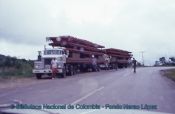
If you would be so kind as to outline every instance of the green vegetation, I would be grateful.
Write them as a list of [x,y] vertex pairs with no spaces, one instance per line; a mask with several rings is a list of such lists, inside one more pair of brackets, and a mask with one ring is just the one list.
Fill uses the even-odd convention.
[[29,60],[21,59],[17,59],[16,57],[12,57],[8,56],[0,55],[0,78],[4,78],[17,77],[28,77],[32,76],[32,73],[33,61]]
[[175,57],[169,57],[168,59],[164,57],[160,57],[162,58],[158,58],[160,59],[156,61],[155,62],[154,66],[175,66]]
[[167,70],[163,70],[164,75],[173,80],[174,82],[175,80],[175,69],[169,69]]

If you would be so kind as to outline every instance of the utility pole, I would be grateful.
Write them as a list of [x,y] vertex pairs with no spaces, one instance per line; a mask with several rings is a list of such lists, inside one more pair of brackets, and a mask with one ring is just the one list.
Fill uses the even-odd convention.
[[144,67],[144,55],[142,55],[146,52],[144,51],[139,52],[141,53],[142,59],[142,64]]

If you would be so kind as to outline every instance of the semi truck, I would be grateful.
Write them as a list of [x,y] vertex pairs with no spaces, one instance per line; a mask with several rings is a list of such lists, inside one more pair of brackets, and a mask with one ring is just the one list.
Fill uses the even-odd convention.
[[105,47],[88,41],[86,40],[79,39],[71,36],[60,36],[58,37],[47,37],[46,39],[49,43],[50,48],[45,48],[42,52],[40,51],[38,56],[38,60],[34,62],[34,67],[33,72],[39,80],[40,79],[41,79],[44,74],[51,76],[52,72],[51,67],[51,60],[55,57],[58,62],[57,70],[59,72],[57,73],[59,77],[63,77],[63,78],[68,75],[72,76],[73,75],[77,73],[82,72],[99,71],[98,60],[98,58],[104,54],[102,48],[104,48]]
[[60,36],[58,37],[47,37],[46,40],[48,42],[49,48],[45,47],[43,51],[39,51],[38,56],[38,60],[34,61],[34,66],[33,73],[36,75],[37,79],[41,79],[43,75],[47,74],[48,76],[52,76],[51,63],[51,62],[54,57],[58,61],[57,66],[57,76],[63,78],[67,76],[71,76],[80,72],[84,72],[99,71],[102,69],[108,70],[109,69],[116,69],[119,67],[123,66],[127,66],[128,62],[128,61],[131,57],[131,53],[127,51],[110,48],[111,49],[104,49],[105,47],[101,45],[85,40],[81,39],[71,36]]

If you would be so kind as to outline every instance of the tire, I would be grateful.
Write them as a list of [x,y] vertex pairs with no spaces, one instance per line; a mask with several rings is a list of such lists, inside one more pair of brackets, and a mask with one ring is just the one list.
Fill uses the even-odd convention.
[[74,75],[74,67],[72,66],[70,66],[70,70],[69,75],[72,76]]
[[62,68],[63,72],[62,74],[61,72],[61,78],[65,78],[67,73],[66,70],[66,66],[64,66],[63,70]]
[[36,74],[36,78],[39,79],[43,78],[42,77],[42,74]]
[[115,69],[118,70],[118,65],[116,65]]
[[97,72],[100,72],[100,68],[101,67],[97,66]]
[[65,78],[66,76],[66,71],[64,69],[62,75],[61,73],[61,78]]
[[77,66],[74,66],[73,70],[74,74],[74,75],[78,74],[78,71]]

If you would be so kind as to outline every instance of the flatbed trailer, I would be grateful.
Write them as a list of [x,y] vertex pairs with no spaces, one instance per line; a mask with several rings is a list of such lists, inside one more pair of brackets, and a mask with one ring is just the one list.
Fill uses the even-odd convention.
[[128,62],[131,60],[132,56],[131,52],[123,50],[112,48],[107,48],[109,49],[105,49],[103,50],[107,53],[106,54],[110,56],[110,61],[109,65],[110,63],[110,68],[116,69],[119,68],[127,67],[130,63]]
[[[68,54],[68,57],[66,58],[66,62],[65,64],[67,68],[68,72],[69,71],[73,70],[74,73],[80,72],[95,71],[99,71],[98,62],[98,58],[104,55],[104,51],[101,49],[105,47],[104,46],[90,42],[91,41],[84,40],[70,36],[61,36],[59,37],[49,37],[49,40],[51,40],[51,43],[49,43],[50,46],[55,47],[64,47]],[[95,69],[92,63],[92,62],[94,58],[97,59],[96,62],[97,65]]]
[[38,60],[34,62],[34,66],[33,73],[37,75],[35,76],[39,79],[41,78],[43,74],[48,74],[50,77],[52,73],[51,64],[51,60],[55,57],[58,62],[58,69],[57,67],[58,72],[58,76],[64,77],[68,75],[73,75],[77,73],[82,72],[99,71],[102,65],[104,69],[116,69],[119,67],[127,67],[128,63],[128,61],[131,57],[131,52],[126,51],[112,48],[107,49],[103,49],[106,47],[101,45],[85,40],[71,36],[60,36],[58,37],[48,37],[45,39],[49,42],[48,44],[53,47],[51,48],[46,48],[43,50],[43,54],[39,53]]

